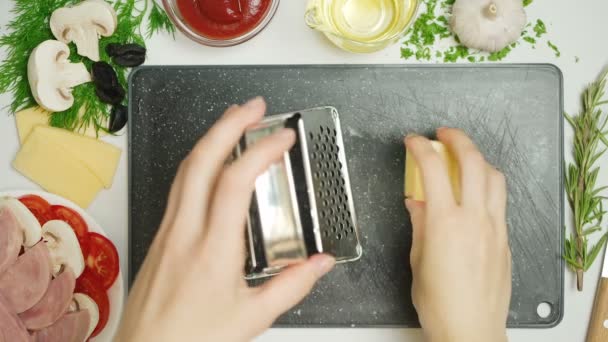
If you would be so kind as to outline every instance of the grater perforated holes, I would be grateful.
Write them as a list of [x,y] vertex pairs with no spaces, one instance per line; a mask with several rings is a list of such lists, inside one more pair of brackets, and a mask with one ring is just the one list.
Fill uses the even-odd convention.
[[324,126],[320,126],[316,132],[309,132],[308,136],[310,137],[311,141],[309,145],[313,147],[311,153],[313,174],[318,188],[316,192],[317,196],[317,202],[321,207],[317,208],[320,213],[320,227],[323,237],[338,240],[346,239],[353,233],[350,212],[348,204],[348,198],[346,194],[345,182],[342,176],[342,164],[339,160],[340,147],[337,144],[337,131],[332,128]]

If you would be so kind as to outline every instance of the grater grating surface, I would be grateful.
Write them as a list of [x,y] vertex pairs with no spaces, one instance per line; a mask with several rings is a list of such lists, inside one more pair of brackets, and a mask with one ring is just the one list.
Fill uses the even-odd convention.
[[319,230],[323,252],[335,255],[338,260],[344,260],[356,258],[360,255],[359,241],[355,227],[356,223],[350,190],[350,184],[343,144],[338,113],[336,109],[331,107],[309,112],[302,116],[303,124],[308,147],[311,174],[319,226]]
[[[283,128],[292,128],[297,132],[297,138],[294,147],[286,153],[282,161],[258,178],[248,221],[248,238],[249,253],[247,264],[247,278],[258,278],[278,273],[284,267],[294,262],[300,261],[316,253],[327,253],[333,255],[339,263],[356,260],[361,256],[362,251],[357,233],[356,219],[341,132],[338,111],[331,106],[312,109],[267,117],[259,126],[253,128],[247,132],[235,154],[240,155],[247,147],[248,142],[253,142],[264,136]],[[279,245],[283,247],[280,254],[282,258],[276,258],[276,249]],[[277,197],[284,199],[276,202]],[[275,213],[282,213],[279,218]],[[290,219],[284,220],[287,215]]]

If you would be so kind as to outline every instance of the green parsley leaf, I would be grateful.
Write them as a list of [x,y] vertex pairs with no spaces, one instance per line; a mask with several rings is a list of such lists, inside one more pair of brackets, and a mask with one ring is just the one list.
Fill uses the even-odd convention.
[[534,25],[534,29],[533,29],[536,34],[537,39],[538,38],[547,33],[545,24],[544,23],[542,20],[538,19],[535,26]]
[[555,52],[555,56],[559,58],[561,55],[561,53],[559,49],[550,41],[547,42],[547,43],[550,48]]

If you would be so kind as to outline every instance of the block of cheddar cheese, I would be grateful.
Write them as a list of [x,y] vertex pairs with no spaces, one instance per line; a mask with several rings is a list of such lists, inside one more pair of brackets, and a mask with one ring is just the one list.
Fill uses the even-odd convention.
[[[404,187],[404,191],[405,197],[419,201],[425,201],[424,185],[424,181],[420,170],[413,155],[406,152],[405,178]],[[457,161],[453,155],[445,145],[437,141],[432,141],[432,146],[439,155],[446,166],[454,195],[457,202],[460,202],[460,169]]]

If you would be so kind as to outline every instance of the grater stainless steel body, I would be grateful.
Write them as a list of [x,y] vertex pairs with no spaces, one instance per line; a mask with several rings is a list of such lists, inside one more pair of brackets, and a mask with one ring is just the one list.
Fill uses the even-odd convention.
[[260,139],[284,128],[293,128],[298,135],[294,147],[283,155],[282,160],[272,165],[268,171],[258,177],[247,221],[247,246],[246,279],[254,279],[278,274],[285,266],[305,260],[315,253],[325,253],[333,255],[338,263],[358,260],[362,254],[354,205],[352,196],[338,111],[332,107],[321,107],[267,117],[257,126],[248,130],[235,150],[237,159],[250,146]]

